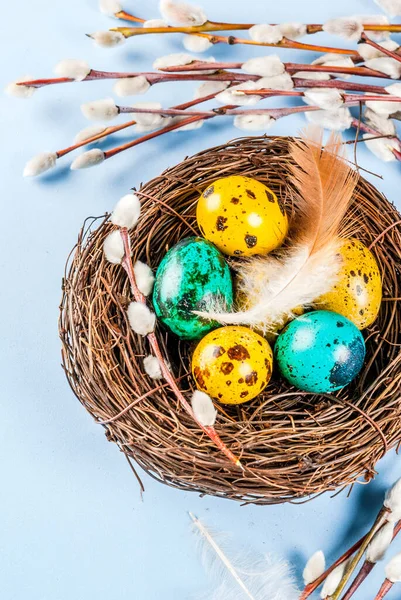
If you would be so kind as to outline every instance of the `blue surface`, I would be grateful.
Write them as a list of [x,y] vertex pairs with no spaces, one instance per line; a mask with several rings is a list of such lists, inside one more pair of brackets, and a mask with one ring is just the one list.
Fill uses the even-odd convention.
[[[129,152],[94,169],[76,173],[68,171],[69,160],[62,160],[62,169],[36,180],[22,180],[21,171],[26,160],[41,150],[63,148],[86,123],[79,110],[79,103],[110,95],[110,83],[58,86],[40,91],[29,101],[1,97],[2,171],[1,295],[1,357],[2,407],[0,424],[1,480],[0,505],[0,596],[6,600],[69,600],[73,599],[120,600],[180,600],[203,588],[204,580],[186,513],[189,509],[217,529],[232,531],[239,542],[248,542],[261,551],[275,550],[294,561],[298,575],[307,556],[320,547],[333,559],[363,533],[379,508],[384,488],[401,474],[400,462],[392,452],[378,466],[379,477],[372,484],[355,488],[349,499],[344,493],[333,499],[326,495],[302,506],[244,507],[224,501],[187,494],[164,487],[144,475],[146,491],[143,503],[125,460],[71,394],[61,369],[57,324],[60,283],[65,260],[85,216],[105,213],[132,185],[137,185],[190,154],[238,135],[228,119],[209,123],[200,131],[174,134]],[[25,74],[47,76],[60,58],[82,57],[98,68],[145,69],[155,57],[181,49],[179,36],[141,38],[111,52],[94,47],[83,34],[113,25],[97,11],[95,0],[23,1],[2,5],[2,56],[1,85]],[[372,0],[338,0],[334,3],[291,0],[279,2],[225,0],[218,2],[203,0],[203,4],[214,20],[294,20],[320,22],[333,15],[377,12]],[[362,147],[357,148],[359,161],[368,170],[381,173],[383,180],[367,175],[399,208],[400,165],[380,163]],[[191,97],[193,84],[157,86],[149,92],[148,99],[161,99],[166,106]],[[368,600],[384,578],[381,564],[355,599]],[[300,116],[281,120],[272,131],[277,134],[294,134],[305,123]],[[260,56],[261,50],[223,47],[215,50],[215,57]],[[156,1],[136,2],[127,0],[127,9],[146,4],[146,16],[157,17]],[[302,60],[302,53],[282,51],[287,60]],[[388,600],[399,598],[400,590],[394,589]],[[401,539],[396,542],[391,554],[401,550]],[[339,40],[325,38],[334,45]]]

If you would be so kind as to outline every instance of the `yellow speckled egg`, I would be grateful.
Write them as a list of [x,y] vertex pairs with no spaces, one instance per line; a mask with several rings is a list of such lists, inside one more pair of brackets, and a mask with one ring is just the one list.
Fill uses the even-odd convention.
[[285,212],[275,193],[262,183],[252,178],[240,176],[230,176],[217,180],[205,190],[199,199],[197,206],[197,222],[202,235],[216,246],[222,252],[231,256],[250,256],[256,254],[266,254],[278,247],[283,243],[288,230],[288,220]]
[[320,297],[315,303],[318,308],[339,313],[351,320],[360,330],[364,329],[374,322],[379,312],[382,296],[382,283],[378,265],[375,258],[369,249],[361,242],[354,238],[343,240],[340,251],[343,262],[339,275],[338,281],[331,291]]
[[257,333],[245,327],[239,326],[227,326],[213,331],[206,335],[199,343],[194,352],[192,359],[192,371],[198,388],[224,404],[238,404],[246,402],[257,396],[268,384],[272,373],[273,355],[269,343]]

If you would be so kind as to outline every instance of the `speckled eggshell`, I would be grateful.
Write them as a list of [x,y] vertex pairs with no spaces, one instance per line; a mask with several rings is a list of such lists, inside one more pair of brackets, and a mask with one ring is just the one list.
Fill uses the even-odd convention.
[[252,178],[240,176],[230,176],[217,180],[205,190],[199,199],[197,206],[197,218],[198,226],[203,236],[214,244],[225,254],[232,256],[250,256],[256,254],[266,254],[282,244],[288,231],[288,220],[285,212],[275,193],[262,183]]
[[381,305],[382,295],[382,282],[378,265],[371,251],[361,242],[353,237],[342,242],[340,253],[343,261],[337,282],[331,291],[320,297],[315,303],[316,308],[337,312],[348,318],[361,330],[372,324],[377,317]]
[[269,343],[261,336],[248,328],[240,326],[226,326],[211,332],[200,341],[194,352],[192,359],[192,372],[198,388],[224,404],[241,404],[254,398],[265,388],[271,378],[273,363],[273,354]]
[[275,345],[274,352],[281,374],[287,379],[289,383],[301,390],[316,393],[329,393],[340,389],[349,384],[358,374],[362,368],[365,356],[365,343],[362,335],[358,328],[349,320],[343,316],[329,311],[314,311],[299,317],[291,322],[278,337]]
[[210,242],[198,237],[191,237],[183,240],[169,250],[157,269],[153,294],[153,303],[156,315],[161,322],[179,337],[185,339],[198,339],[219,325],[212,322],[203,320],[191,311],[207,309],[210,304],[218,299],[227,310],[231,309],[233,301],[233,289],[232,280],[229,268],[223,256]]

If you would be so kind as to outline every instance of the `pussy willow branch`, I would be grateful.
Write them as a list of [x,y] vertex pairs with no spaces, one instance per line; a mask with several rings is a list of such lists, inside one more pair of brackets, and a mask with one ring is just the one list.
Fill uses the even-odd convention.
[[[227,447],[223,442],[214,427],[206,427],[201,424],[195,416],[189,403],[179,388],[165,361],[156,336],[153,332],[146,336],[153,351],[159,362],[163,376],[174,393],[177,399],[186,412],[191,416],[203,432],[206,433],[215,444],[235,465],[242,468],[240,461]],[[131,259],[131,250],[129,234],[127,228],[120,228],[120,233],[123,241],[125,253],[122,265],[127,273],[135,300],[140,303],[146,304],[146,299],[137,287],[134,271]]]
[[[292,74],[301,71],[320,73],[346,74],[358,76],[382,78],[389,79],[389,76],[379,71],[363,66],[345,67],[337,66],[296,63],[289,63],[283,63],[287,73]],[[186,65],[172,66],[159,69],[164,72],[175,73],[190,71],[205,71],[213,69],[240,69],[244,63],[236,62],[230,62],[213,63],[202,61],[195,61]],[[261,76],[255,75],[248,78],[254,80],[260,78]]]
[[[275,43],[258,42],[251,39],[241,38],[233,36],[226,36],[204,33],[199,33],[198,36],[209,40],[211,44],[244,45],[248,45],[262,47],[266,47],[289,48],[324,53],[328,53],[345,54],[360,58],[361,58],[356,50],[347,49],[325,46],[308,44],[284,38],[279,42]],[[110,31],[118,31],[126,37],[132,37],[132,35],[124,35],[124,30],[128,32],[129,28],[115,28]],[[148,34],[153,32],[151,28],[143,28]],[[155,29],[153,33],[157,33],[159,32]],[[170,28],[166,33],[171,33]]]
[[[114,80],[144,76],[150,85],[165,82],[188,81],[230,81],[235,82],[258,81],[262,76],[243,73],[235,73],[223,69],[230,68],[240,68],[243,63],[211,63],[196,61],[190,64],[164,68],[158,72],[106,72],[92,69],[83,82],[109,79]],[[387,80],[392,78],[382,72],[364,67],[341,67],[322,65],[315,65],[292,63],[284,63],[285,69],[290,75],[301,71],[315,73],[347,74],[352,75],[378,78]],[[64,77],[59,78],[37,79],[18,83],[18,85],[39,88],[47,86],[68,83],[80,83],[73,79]],[[216,71],[212,73],[203,73],[203,71]]]
[[[91,144],[122,130],[128,128],[137,124],[137,121],[133,120],[117,126],[108,127],[102,132],[66,148],[57,151],[56,153],[58,158],[60,158],[71,152],[75,151],[81,147]],[[217,94],[210,94],[178,105],[172,109],[183,110],[210,100],[214,99]],[[129,111],[121,111],[125,113]],[[139,108],[138,110],[135,112],[139,112]]]
[[390,581],[387,579],[385,579],[379,591],[375,597],[374,600],[383,600],[388,593],[390,591],[394,584]]
[[[230,109],[225,109],[221,107],[217,107],[210,110],[204,111],[197,110],[191,111],[174,108],[138,108],[127,106],[118,106],[120,114],[136,113],[141,114],[152,114],[166,116],[198,116],[202,118],[211,117],[221,115],[232,115],[245,114],[250,115],[267,114],[271,113],[272,109],[266,108]],[[368,95],[364,96],[349,94],[339,94],[343,99],[345,105],[350,106],[355,106],[355,103],[364,103],[368,101],[383,101],[383,95]],[[276,95],[272,89],[272,97],[277,96],[304,96],[304,92],[297,92],[293,93],[280,90]],[[393,96],[389,96],[385,101],[401,103],[401,97]]]
[[[353,118],[352,122],[352,126],[358,130],[362,130],[366,133],[372,134],[372,136],[379,137],[386,137],[389,139],[397,141],[401,145],[400,139],[396,136],[387,135],[383,135],[382,133],[363,122],[357,119]],[[395,148],[389,147],[395,157],[399,161],[401,161],[401,152]]]
[[[307,600],[312,593],[323,583],[328,576],[335,568],[349,559],[360,548],[366,537],[366,535],[361,538],[351,547],[332,564],[322,575],[312,582],[305,587],[300,597],[300,600]],[[393,534],[393,540],[398,534],[401,530],[401,521],[398,521]]]
[[361,40],[362,40],[367,44],[371,46],[376,49],[382,53],[399,62],[401,62],[401,55],[397,52],[392,51],[385,48],[377,43],[371,39],[363,32],[362,32],[361,36]]
[[[205,111],[205,116],[193,116],[170,125],[162,129],[155,131],[117,147],[107,151],[104,154],[104,159],[106,160],[126,150],[141,144],[145,142],[185,126],[201,120],[208,120],[218,116],[229,115],[260,114],[265,114],[276,120],[297,113],[303,113],[311,111],[322,110],[316,106],[300,106],[279,108],[257,109],[239,109],[233,106],[227,105],[218,108],[216,112],[212,111]],[[358,106],[361,102],[358,100],[357,102],[345,103],[343,106],[347,107]]]
[[[131,30],[138,30],[134,35],[139,35],[149,33],[165,33],[169,34],[174,33],[190,33],[194,34],[201,33],[219,31],[249,30],[258,23],[238,23],[216,22],[208,20],[204,24],[196,26],[171,26],[152,28],[129,27],[115,28],[118,30],[126,29]],[[370,24],[363,24],[365,31],[371,31],[376,32],[381,31],[397,33],[401,32],[401,25],[395,24]],[[306,30],[306,35],[316,34],[323,31],[323,24],[305,24]],[[141,23],[145,22],[144,20],[125,13],[124,14],[131,17],[127,19],[119,15],[123,14],[118,12],[115,16],[124,20],[130,20]]]
[[384,506],[380,511],[372,527],[365,537],[361,545],[347,566],[338,586],[331,598],[331,600],[339,600],[342,593],[350,578],[357,566],[374,536],[386,520],[386,516],[389,512]]

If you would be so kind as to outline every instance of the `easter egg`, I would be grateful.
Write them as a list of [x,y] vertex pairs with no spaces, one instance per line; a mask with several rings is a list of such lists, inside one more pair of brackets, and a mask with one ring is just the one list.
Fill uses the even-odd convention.
[[197,206],[197,218],[198,226],[203,236],[210,241],[225,254],[232,256],[250,256],[256,254],[266,254],[281,245],[288,231],[288,220],[285,212],[275,193],[262,183],[252,178],[240,176],[230,176],[217,180],[205,190],[199,199]]
[[224,404],[239,404],[251,400],[261,392],[269,382],[272,373],[273,355],[269,343],[261,336],[248,328],[240,326],[226,326],[211,332],[200,341],[194,352],[192,359],[192,372],[198,388]]
[[293,385],[304,391],[319,393],[333,392],[344,387],[354,379],[362,368],[365,356],[365,343],[362,335],[358,328],[349,320],[343,316],[329,311],[314,311],[303,315],[289,323],[278,337],[275,345],[274,352],[281,374]]
[[181,241],[167,252],[156,272],[153,296],[153,303],[156,315],[161,322],[178,336],[184,339],[198,339],[216,327],[216,323],[202,319],[192,311],[203,311],[218,301],[225,310],[230,310],[233,302],[233,289],[232,280],[229,268],[223,256],[210,242],[198,237],[190,237]]
[[371,251],[361,242],[354,238],[343,240],[340,250],[342,265],[338,279],[332,290],[321,297],[315,302],[315,306],[321,309],[333,311],[341,314],[349,319],[360,329],[364,329],[373,323],[378,315],[382,298],[382,283],[378,265]]

